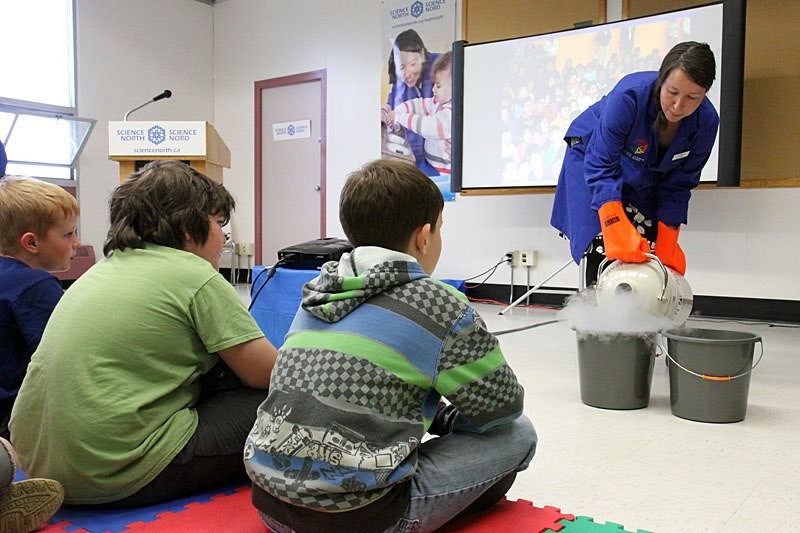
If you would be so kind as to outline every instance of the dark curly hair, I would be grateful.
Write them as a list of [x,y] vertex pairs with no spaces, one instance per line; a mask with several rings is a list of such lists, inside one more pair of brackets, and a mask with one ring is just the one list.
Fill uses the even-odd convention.
[[196,243],[202,245],[209,239],[209,216],[221,216],[228,220],[235,206],[234,198],[223,186],[182,162],[170,160],[158,160],[149,163],[139,171],[131,175],[113,191],[110,201],[110,227],[103,249],[105,256],[118,249],[142,248],[146,242],[184,250],[187,235]]

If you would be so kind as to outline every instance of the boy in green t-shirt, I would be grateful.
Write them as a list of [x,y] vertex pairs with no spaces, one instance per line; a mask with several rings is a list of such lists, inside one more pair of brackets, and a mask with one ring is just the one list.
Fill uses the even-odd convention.
[[[234,200],[223,186],[178,161],[153,161],[115,188],[110,201],[110,229],[103,249],[105,257],[77,280],[63,296],[31,361],[12,414],[10,428],[23,467],[29,475],[54,478],[64,486],[66,504],[117,507],[148,505],[245,479],[241,453],[257,407],[264,398],[277,353],[248,312],[235,290],[218,272],[218,263],[225,239],[222,229],[234,207]],[[217,386],[225,380],[205,380],[220,363],[242,381],[232,388]]]

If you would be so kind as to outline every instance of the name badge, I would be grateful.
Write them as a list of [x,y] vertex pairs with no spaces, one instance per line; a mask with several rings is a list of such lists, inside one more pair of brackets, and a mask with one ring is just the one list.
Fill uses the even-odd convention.
[[672,161],[674,161],[685,158],[690,154],[690,151],[683,151],[685,152],[678,153],[673,156]]

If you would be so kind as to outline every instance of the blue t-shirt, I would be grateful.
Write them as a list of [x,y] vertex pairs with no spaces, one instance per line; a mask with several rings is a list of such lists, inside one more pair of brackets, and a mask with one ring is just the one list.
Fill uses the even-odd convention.
[[16,259],[0,256],[0,337],[0,421],[7,420],[32,355],[38,346],[46,324],[53,310],[63,294],[63,290],[58,279],[46,271],[35,269]]

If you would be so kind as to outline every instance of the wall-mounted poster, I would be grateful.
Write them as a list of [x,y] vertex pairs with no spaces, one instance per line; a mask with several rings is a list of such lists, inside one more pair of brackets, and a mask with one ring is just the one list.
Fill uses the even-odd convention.
[[456,0],[382,0],[383,55],[386,59],[382,76],[381,137],[382,157],[413,162],[438,185],[446,201],[455,199],[450,187],[452,92],[452,46],[456,33]]

